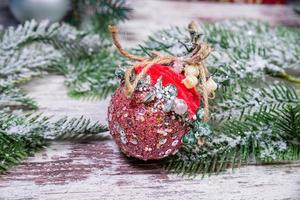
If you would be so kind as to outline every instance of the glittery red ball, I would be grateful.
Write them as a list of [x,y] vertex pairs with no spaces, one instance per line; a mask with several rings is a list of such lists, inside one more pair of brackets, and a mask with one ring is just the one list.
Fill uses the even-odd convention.
[[113,137],[120,148],[127,156],[130,156],[145,160],[160,159],[176,152],[180,145],[183,135],[187,133],[189,129],[188,125],[180,119],[176,118],[175,114],[171,112],[164,112],[160,103],[153,101],[148,103],[142,102],[147,92],[149,92],[150,88],[142,91],[136,90],[130,98],[126,97],[123,92],[123,85],[121,87],[117,89],[111,100],[108,110],[108,119],[110,132]]

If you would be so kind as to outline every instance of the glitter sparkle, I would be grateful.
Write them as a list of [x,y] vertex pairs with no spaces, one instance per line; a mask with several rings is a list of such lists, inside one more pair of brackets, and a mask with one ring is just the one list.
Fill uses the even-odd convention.
[[144,90],[136,90],[132,96],[133,97],[127,98],[123,93],[123,86],[121,86],[115,93],[112,98],[108,111],[110,131],[116,142],[124,153],[129,156],[136,157],[145,160],[160,159],[173,153],[180,147],[182,138],[189,130],[189,126],[185,124],[182,120],[178,120],[174,112],[164,112],[163,107],[160,102],[152,101],[148,103],[142,102],[146,94],[151,88]]

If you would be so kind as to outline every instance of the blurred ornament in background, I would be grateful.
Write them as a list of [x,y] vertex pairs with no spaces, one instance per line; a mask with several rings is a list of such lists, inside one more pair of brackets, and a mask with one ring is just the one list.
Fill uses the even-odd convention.
[[55,22],[61,20],[67,13],[71,8],[71,4],[70,0],[10,0],[9,2],[9,6],[11,11],[17,20],[21,22],[26,22],[24,21],[34,19],[37,21],[48,20],[51,22]]

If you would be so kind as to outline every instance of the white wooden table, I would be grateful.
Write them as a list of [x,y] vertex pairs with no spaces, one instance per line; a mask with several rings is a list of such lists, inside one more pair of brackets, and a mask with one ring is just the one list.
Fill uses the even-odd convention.
[[[54,143],[48,148],[23,162],[11,170],[6,175],[0,176],[0,199],[111,199],[256,199],[300,199],[300,163],[298,162],[292,164],[282,165],[248,166],[237,169],[233,172],[229,171],[221,175],[204,178],[199,177],[193,178],[182,177],[172,174],[168,174],[154,162],[143,162],[130,159],[123,156],[107,133],[107,137],[102,140],[84,143],[58,142]],[[267,7],[262,6],[226,5],[222,8],[221,4],[162,1],[130,1],[135,9],[131,20],[120,26],[124,32],[124,39],[127,39],[126,46],[133,46],[151,32],[171,24],[176,25],[184,25],[192,19],[202,19],[217,20],[224,17],[228,18],[239,16],[262,18]],[[101,123],[106,123],[106,112],[108,101],[86,101],[70,99],[66,94],[67,90],[63,84],[64,80],[63,76],[52,75],[43,78],[35,79],[23,88],[39,103],[40,111],[48,115],[65,116],[79,116],[83,115]],[[276,6],[268,9],[269,16],[263,18],[273,23],[284,23],[295,24],[299,23],[299,18],[287,7]],[[149,7],[153,12],[149,14]]]

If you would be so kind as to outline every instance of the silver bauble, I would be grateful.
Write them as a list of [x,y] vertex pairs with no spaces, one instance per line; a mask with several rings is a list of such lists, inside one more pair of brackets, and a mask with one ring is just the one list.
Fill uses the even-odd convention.
[[71,3],[70,0],[10,0],[9,2],[9,6],[11,11],[15,17],[17,19],[21,22],[23,22],[27,20],[35,19],[37,21],[48,20],[51,22],[55,22],[61,20],[66,14],[71,7]]

